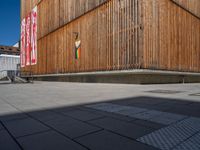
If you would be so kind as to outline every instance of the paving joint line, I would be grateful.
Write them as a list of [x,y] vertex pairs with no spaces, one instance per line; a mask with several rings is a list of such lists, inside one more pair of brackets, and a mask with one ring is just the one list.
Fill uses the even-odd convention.
[[[85,122],[93,121],[101,119],[106,118],[106,116],[101,116],[103,117],[100,117],[88,120]],[[80,121],[81,121],[81,120],[80,119]]]
[[[65,114],[57,112],[53,112],[55,113],[59,113],[58,114],[63,116],[72,118],[76,120],[81,121],[87,123],[89,121],[97,120],[103,118],[107,117],[103,115],[100,117],[96,117],[98,118],[91,119],[84,121],[80,119],[78,119],[75,117]],[[90,112],[86,111],[89,113],[92,113]],[[82,109],[82,111],[83,111],[83,110]]]
[[[24,113],[31,118],[35,120],[48,127],[52,130],[55,131],[65,137],[72,141],[85,148],[88,150],[90,150],[90,149],[82,144],[67,136],[61,132],[53,128],[47,124],[41,121],[36,118],[33,117],[26,112],[22,110],[20,110],[20,109],[16,107],[11,104],[10,104],[11,106],[18,110],[22,111],[22,113]],[[16,137],[12,136],[12,135],[8,130],[9,133],[15,141],[16,143],[17,141],[17,143],[20,147],[22,150],[24,150],[22,147],[15,138]],[[9,104],[9,101],[8,103],[5,99],[5,101]]]
[[52,131],[53,130],[49,129],[48,130],[37,132],[31,134],[27,134],[22,136],[14,137],[17,139],[18,139],[30,136],[35,135],[36,135],[48,132]]
[[[126,115],[119,114],[112,112],[108,112],[101,110],[93,109],[96,111],[100,111],[98,112],[104,116],[104,117],[108,117],[121,121],[127,122],[128,123],[133,121],[137,119],[138,118],[134,118]],[[126,117],[132,119],[134,120],[128,120],[120,119],[116,117],[110,115],[117,115],[121,117]],[[105,113],[112,114],[107,116],[106,116],[104,113]],[[88,111],[90,110],[88,110],[85,111],[92,113],[90,112],[94,110]]]
[[140,143],[147,146],[154,148],[155,148],[157,147],[153,147],[152,145],[149,145],[145,143],[143,143],[139,141],[136,141],[138,140],[127,136],[125,136],[119,133],[117,133],[113,131],[108,129],[103,129],[105,130],[112,133],[121,137],[126,138],[132,141],[134,141],[138,143]]
[[[68,117],[77,121],[81,121],[82,122],[90,125],[94,127],[98,127],[99,128],[98,126],[91,124],[87,121],[80,120],[71,116],[66,115],[62,114],[64,117]],[[106,116],[102,116],[102,118],[107,118],[106,117]],[[60,114],[61,113],[55,112],[56,113]],[[99,118],[95,120],[101,119],[101,118]]]
[[148,121],[140,119],[137,119],[129,122],[131,123],[145,127],[149,129],[151,129],[158,130],[168,126],[170,125],[165,125],[158,123],[154,123],[157,124],[163,125],[163,127],[162,127],[158,129],[157,129],[153,127],[151,127],[147,125],[145,125],[141,123],[135,122],[136,121],[142,121],[140,120],[145,121],[151,123],[152,122],[153,123],[155,122],[149,121]]
[[77,137],[73,138],[75,140],[89,135],[100,132],[106,129],[100,128],[99,130],[85,134]]
[[52,130],[60,134],[70,140],[85,148],[89,150],[91,150],[89,148],[76,141],[72,138],[71,138],[68,136],[67,136],[61,132],[54,128],[43,122],[38,119],[27,114],[29,116],[31,116],[29,117],[39,122],[48,127]]
[[21,150],[24,150],[22,146],[21,145],[17,140],[11,133],[4,124],[0,121],[0,122],[4,128],[10,136],[19,147]]
[[1,128],[0,131],[3,130],[4,130],[4,128],[1,122],[1,119],[0,122],[0,126],[2,126],[2,130]]
[[30,117],[27,117],[29,116],[21,118],[10,119],[12,120],[8,120],[2,121],[0,118],[1,121],[6,123],[14,121],[23,120]]

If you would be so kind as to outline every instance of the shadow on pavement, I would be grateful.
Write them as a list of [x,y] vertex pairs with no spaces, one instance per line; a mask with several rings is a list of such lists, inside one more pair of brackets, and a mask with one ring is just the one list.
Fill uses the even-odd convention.
[[[138,141],[138,139],[144,136],[167,127],[169,127],[188,118],[200,118],[200,103],[192,101],[150,97],[134,97],[125,99],[113,100],[100,103],[88,103],[83,105],[69,106],[25,112],[23,110],[16,108],[18,113],[12,113],[8,110],[3,111],[0,116],[0,149],[5,150],[16,150],[18,149],[31,150],[86,150],[84,149],[93,150],[134,150],[132,149],[141,150],[150,150],[163,149],[161,147]],[[174,149],[184,142],[180,141],[172,145]],[[4,109],[3,105],[0,109],[0,113]],[[199,133],[200,129],[194,132],[193,134]]]

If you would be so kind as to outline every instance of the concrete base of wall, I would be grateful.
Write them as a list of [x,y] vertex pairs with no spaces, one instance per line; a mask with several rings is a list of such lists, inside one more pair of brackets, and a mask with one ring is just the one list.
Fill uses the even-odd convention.
[[130,70],[126,71],[120,71],[100,72],[80,73],[62,74],[42,75],[36,75],[34,76],[34,80],[45,81],[51,81],[70,82],[75,82],[96,83],[115,83],[136,84],[159,84],[180,83],[200,83],[200,73],[177,72],[167,71],[162,71],[142,70]]

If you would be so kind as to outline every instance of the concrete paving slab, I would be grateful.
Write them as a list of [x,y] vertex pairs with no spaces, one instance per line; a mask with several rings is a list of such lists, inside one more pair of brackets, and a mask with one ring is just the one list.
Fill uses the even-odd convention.
[[182,100],[181,101],[177,99],[171,99],[173,100],[168,100],[168,102],[165,102],[168,104],[182,106],[187,106],[193,103],[192,101]]
[[92,150],[134,150],[132,149],[139,150],[156,150],[156,148],[153,148],[149,146],[143,144],[126,138],[115,134],[104,130],[105,131],[102,131],[92,134],[76,139],[77,141],[87,147]]
[[150,110],[142,113],[132,115],[131,117],[138,118],[136,119],[150,120],[152,118],[159,116],[163,114],[163,112],[154,110]]
[[26,118],[29,117],[25,114],[21,113],[14,113],[16,114],[11,114],[0,116],[0,120],[3,122],[11,121],[14,120]]
[[103,111],[110,112],[114,112],[112,113],[117,112],[124,110],[129,109],[129,106],[127,106],[117,105],[109,103],[98,103],[100,104],[89,105],[85,107],[92,108]]
[[180,114],[189,116],[200,117],[200,108],[191,107],[187,106],[179,106],[177,105],[175,106],[171,109],[168,110],[168,112]]
[[124,116],[129,116],[130,117],[135,115],[141,113],[148,111],[148,109],[141,108],[135,107],[131,107],[131,108],[124,110],[120,110],[122,111],[117,112],[117,114],[126,115]]
[[35,103],[30,102],[26,101],[28,102],[25,102],[21,104],[20,103],[15,105],[16,108],[19,108],[17,109],[23,112],[27,112],[34,111],[40,109],[41,109],[41,106],[44,110],[44,108],[41,104],[40,106],[33,104]]
[[59,115],[59,114],[52,111],[45,110],[41,111],[43,110],[39,111],[35,111],[27,113],[34,118],[35,118],[43,122],[45,122],[56,119],[61,118],[61,120],[64,116],[63,115]]
[[63,107],[62,105],[62,107],[54,109],[52,109],[52,111],[58,113],[65,114],[69,112],[75,110],[73,111],[78,110],[79,110],[79,107],[73,106],[75,107],[69,106]]
[[135,120],[136,120],[136,118],[132,118],[124,115],[113,113],[101,111],[93,109],[83,107],[83,108],[80,109],[86,111],[87,111],[97,114],[102,115],[106,117],[114,118],[115,119],[124,121],[129,122]]
[[188,107],[198,109],[200,109],[200,103],[194,102],[192,104],[191,102],[188,106]]
[[0,99],[0,105],[2,105],[6,103],[7,102],[5,102]]
[[132,106],[136,105],[147,106],[157,105],[163,103],[168,102],[168,100],[163,98],[153,97],[155,98],[144,96],[140,97],[134,98],[128,98],[122,101],[115,101],[111,103],[122,105]]
[[144,120],[137,119],[137,120],[132,121],[132,123],[143,126],[148,128],[155,129],[155,130],[160,129],[164,127],[165,127],[165,125],[153,122]]
[[136,107],[146,109],[150,109],[148,110],[153,109],[154,109],[154,108],[156,105],[145,104],[141,103],[135,103],[137,104],[133,104],[129,106]]
[[166,111],[171,109],[176,105],[169,103],[160,103],[162,104],[155,105],[150,108],[156,110],[161,111]]
[[61,132],[68,137],[73,138],[75,138],[81,136],[98,131],[100,130],[100,128],[90,125],[81,121],[76,120],[68,117],[62,118],[64,119],[59,119],[53,120],[46,122],[47,124],[56,130],[60,132]]
[[19,146],[12,138],[8,133],[6,130],[1,130],[0,133],[0,150],[21,150],[21,148]]
[[3,130],[4,129],[0,121],[0,130]]
[[4,105],[0,105],[0,116],[11,115],[9,114],[18,113],[20,112],[15,108],[12,106],[8,104],[2,104]]
[[187,118],[188,118],[188,116],[176,114],[170,113],[163,112],[165,113],[163,113],[159,116],[153,117],[155,118],[151,118],[150,121],[157,123],[163,124],[165,125],[169,125],[171,124]]
[[66,113],[63,113],[66,115],[74,118],[79,120],[86,121],[87,121],[100,118],[104,116],[99,114],[98,114],[85,111],[81,110],[73,110],[75,111],[70,111]]
[[18,137],[24,136],[37,133],[49,130],[49,128],[41,123],[33,119],[29,118],[24,118],[26,119],[17,120],[6,122],[4,124],[9,131],[10,131],[13,136],[17,138]]
[[133,139],[137,139],[137,138],[152,132],[155,130],[147,128],[146,127],[135,124],[122,121],[116,120],[117,119],[107,118],[101,118],[103,119],[93,120],[95,121],[90,121],[90,123],[100,127],[104,129],[109,130],[116,133]]
[[86,150],[86,148],[85,148],[77,143],[76,143],[69,139],[65,137],[54,131],[50,131],[46,132],[29,136],[23,137],[24,138],[19,138],[18,141],[23,148],[25,150],[57,150],[55,149],[64,150]]

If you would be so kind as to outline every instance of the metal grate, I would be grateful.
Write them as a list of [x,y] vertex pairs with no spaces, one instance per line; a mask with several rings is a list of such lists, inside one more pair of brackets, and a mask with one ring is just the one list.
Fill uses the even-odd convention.
[[117,114],[125,115],[126,116],[133,117],[137,114],[142,113],[148,111],[148,109],[134,107],[130,107],[132,108],[122,110],[117,112]]
[[198,118],[191,118],[193,117],[186,119],[177,123],[173,124],[169,126],[156,131],[142,137],[138,139],[137,140],[143,143],[153,146],[162,150],[170,150],[179,145],[183,143],[184,143],[185,140],[191,137],[197,133],[199,130],[200,132],[200,119]]
[[183,143],[178,146],[174,149],[172,150],[200,150],[200,133],[197,134],[187,140]]
[[166,94],[175,94],[182,93],[184,91],[180,91],[168,90],[151,90],[153,91],[148,91],[146,92],[153,93]]
[[162,150],[172,150],[170,149],[179,150],[199,150],[200,148],[200,118],[189,117],[187,116],[176,114],[158,111],[154,110],[150,110],[136,107],[123,106],[114,104],[104,103],[100,103],[102,104],[98,104],[86,106],[87,107],[107,112],[110,112],[127,116],[140,119],[149,121],[166,125],[170,125],[166,127],[156,131],[137,139],[140,142],[153,146]]
[[169,125],[176,122],[187,118],[187,116],[176,114],[164,112],[159,116],[157,116],[155,117],[150,119],[149,121],[151,121],[157,123],[163,124],[165,125]]
[[200,93],[193,93],[195,94],[190,94],[190,96],[200,96]]
[[176,122],[184,119],[188,117],[187,116],[176,114],[164,112],[153,110],[146,109],[144,108],[140,108],[131,106],[123,106],[114,104],[104,103],[100,103],[102,104],[98,104],[86,106],[87,107],[103,111],[108,112],[114,113],[127,116],[133,118],[141,119],[144,120],[153,122],[158,123],[165,125],[169,125]]

